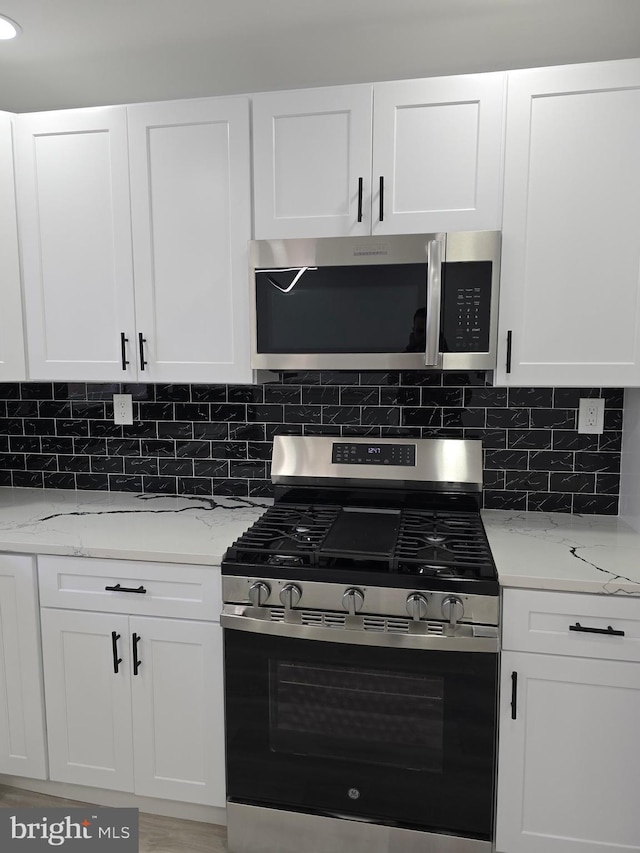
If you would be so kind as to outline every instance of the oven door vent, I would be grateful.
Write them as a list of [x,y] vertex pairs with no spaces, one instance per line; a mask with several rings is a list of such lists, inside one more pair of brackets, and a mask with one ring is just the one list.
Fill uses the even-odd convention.
[[[348,627],[352,629],[382,633],[407,634],[411,633],[411,620],[407,618],[375,615],[364,615],[356,618],[360,620],[360,625],[351,620]],[[332,611],[308,610],[296,610],[296,616],[300,619],[300,624],[315,627],[343,629],[347,627],[347,615]],[[423,633],[434,635],[442,635],[444,631],[443,623],[420,622]],[[269,620],[273,622],[285,622],[285,608],[278,607],[268,607]]]
[[[331,611],[317,611],[295,610],[296,614],[299,618],[300,624],[305,625],[330,628],[345,628],[346,620],[346,614],[343,614]],[[269,608],[270,621],[275,622],[285,622],[285,613],[284,608],[274,607]]]
[[[408,634],[411,633],[411,620],[400,617],[371,616],[365,615],[363,618],[363,629],[367,631]],[[435,623],[419,622],[421,630],[428,634],[433,634],[442,635],[444,631],[443,623]]]
[[331,611],[304,611],[300,612],[301,622],[304,625],[316,626],[330,628],[344,628],[346,623],[346,615]]
[[392,633],[401,633],[405,634],[409,633],[409,620],[402,618],[394,618],[374,615],[372,616],[363,616],[363,630],[370,631]]

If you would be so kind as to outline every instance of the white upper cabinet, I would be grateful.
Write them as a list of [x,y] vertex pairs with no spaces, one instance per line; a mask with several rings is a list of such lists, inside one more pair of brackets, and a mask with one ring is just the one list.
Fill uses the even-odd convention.
[[21,231],[30,379],[172,382],[250,382],[247,242],[251,234],[250,200],[249,106],[247,98],[225,98],[21,115],[17,117],[17,177],[19,222]]
[[[144,362],[139,362],[140,377],[152,381],[175,382],[250,382],[248,303],[248,269],[247,242],[251,231],[250,202],[249,104],[247,98],[222,98],[142,105],[127,108],[128,115],[138,357],[144,352]],[[140,351],[140,335],[145,340]]]
[[[519,385],[634,386],[640,385],[640,84],[640,59],[511,72],[508,85],[501,284],[500,336],[497,382]],[[507,340],[511,337],[509,373]]]
[[0,278],[2,282],[0,289],[0,381],[15,381],[25,378],[25,366],[18,243],[15,196],[12,132],[12,115],[0,112]]
[[502,162],[505,73],[491,73],[375,84],[374,89],[372,230],[374,234],[425,233],[444,231],[499,230],[501,221]]
[[504,73],[485,74],[262,94],[253,97],[255,212],[255,238],[265,239],[429,232],[444,230],[494,230],[500,227],[504,89]]
[[16,171],[19,225],[21,238],[30,378],[38,380],[58,379],[75,380],[133,379],[137,375],[134,357],[123,371],[122,336],[133,342],[135,326],[134,317],[126,124],[125,108],[101,108],[20,115],[16,117]]
[[253,120],[255,239],[276,239],[284,237],[356,236],[370,234],[372,85],[349,86],[259,94],[253,97]]

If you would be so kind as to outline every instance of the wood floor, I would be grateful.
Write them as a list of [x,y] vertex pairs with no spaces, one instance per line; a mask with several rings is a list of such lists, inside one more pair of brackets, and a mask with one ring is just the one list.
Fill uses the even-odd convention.
[[[139,818],[139,853],[227,853],[225,827],[217,826],[211,824],[140,813]],[[76,801],[59,798],[0,785],[0,807],[7,807],[11,808],[47,806],[54,807],[74,807],[85,805]]]

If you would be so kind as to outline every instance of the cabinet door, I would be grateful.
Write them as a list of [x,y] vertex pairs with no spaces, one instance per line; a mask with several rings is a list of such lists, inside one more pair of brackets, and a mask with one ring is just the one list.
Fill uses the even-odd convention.
[[25,378],[25,366],[22,312],[15,195],[13,145],[12,138],[12,115],[0,112],[0,275],[2,282],[0,289],[0,381],[17,381]]
[[225,807],[225,791],[222,664],[222,630],[218,624],[147,617],[130,617],[130,631],[138,636],[138,674],[132,676],[134,739],[135,747],[135,790],[136,794]]
[[251,235],[250,190],[249,106],[247,98],[221,98],[136,106],[128,108],[137,335],[144,337],[144,361],[138,346],[139,379],[154,382],[251,382],[249,333],[248,268],[247,243]]
[[40,654],[40,629],[38,615],[38,599],[35,561],[32,557],[8,555],[0,555],[0,773],[46,780],[46,754],[42,678],[42,666]]
[[[133,748],[131,711],[130,640],[127,616],[121,615],[42,609],[41,616],[47,727],[49,750],[50,776],[52,780],[132,792],[133,788]],[[117,643],[117,657],[114,657],[113,632]],[[115,660],[122,658],[115,673]]]
[[[640,811],[637,804],[640,787],[640,740],[637,735],[640,712],[640,664],[507,652],[502,655],[496,845],[498,853],[604,853],[640,851]],[[516,700],[516,719],[512,719],[512,695]],[[512,673],[517,673],[516,691],[512,690]]]
[[[631,386],[640,385],[640,162],[640,59],[510,72],[508,90],[501,284],[499,382],[520,385]],[[508,332],[511,336],[510,372],[506,371]]]
[[501,220],[503,125],[505,76],[502,72],[384,83],[374,85],[373,178],[373,234],[388,234],[450,231],[499,230]]
[[[21,240],[30,379],[123,380],[135,378],[133,289],[128,170],[125,109],[120,107],[18,115],[16,119],[16,171],[18,212]],[[128,341],[122,354],[122,334]]]
[[372,87],[368,84],[254,95],[253,111],[255,239],[267,239],[310,237],[356,236],[370,233]]

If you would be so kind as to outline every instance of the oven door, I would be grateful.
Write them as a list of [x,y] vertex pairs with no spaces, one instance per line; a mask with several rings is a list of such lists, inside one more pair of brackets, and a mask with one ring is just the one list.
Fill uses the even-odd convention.
[[[227,789],[230,801],[362,819],[485,840],[492,836],[495,735],[496,727],[497,652],[451,651],[454,640],[442,646],[447,649],[386,647],[379,633],[371,638],[377,645],[369,645],[361,632],[327,629],[311,629],[326,634],[358,634],[357,644],[286,636],[289,626],[265,624],[266,633],[232,629],[233,620],[224,617]],[[300,635],[302,626],[293,625],[290,632]]]

